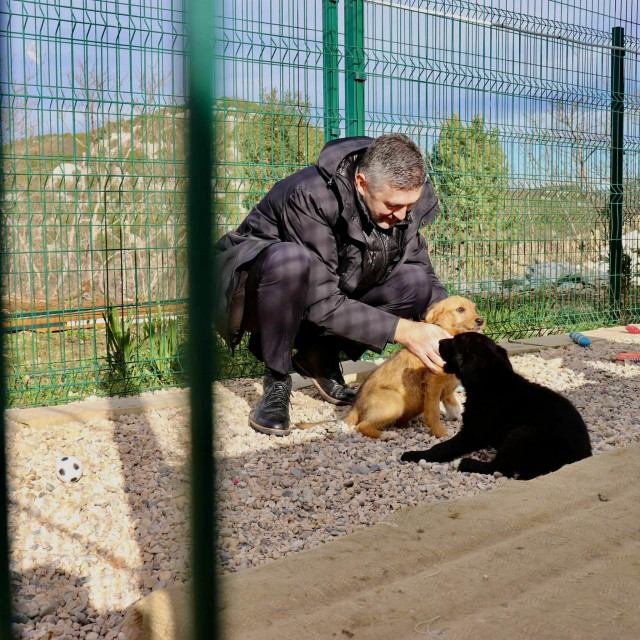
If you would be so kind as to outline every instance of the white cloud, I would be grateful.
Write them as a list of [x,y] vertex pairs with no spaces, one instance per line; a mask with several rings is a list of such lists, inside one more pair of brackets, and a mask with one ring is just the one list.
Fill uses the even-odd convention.
[[26,55],[30,60],[36,64],[39,64],[37,46],[35,41],[31,41],[26,51]]

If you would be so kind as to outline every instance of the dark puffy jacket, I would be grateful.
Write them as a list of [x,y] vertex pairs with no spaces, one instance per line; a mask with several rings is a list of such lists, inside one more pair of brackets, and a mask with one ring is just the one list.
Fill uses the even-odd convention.
[[[265,248],[273,243],[285,241],[304,245],[312,255],[310,279],[310,299],[304,318],[335,334],[354,341],[379,353],[394,337],[398,318],[389,313],[349,298],[362,279],[364,259],[368,246],[362,219],[355,201],[355,170],[359,159],[374,138],[352,137],[333,140],[324,146],[316,163],[278,181],[235,231],[228,233],[218,241],[215,250],[219,291],[216,297],[216,326],[230,347],[236,346],[242,337],[241,324],[244,301],[244,288],[249,264]],[[402,263],[422,264],[431,278],[436,296],[445,298],[446,292],[435,275],[424,240],[418,231],[434,219],[439,208],[432,185],[426,182],[420,199],[413,208],[401,238],[400,255],[389,275]]]

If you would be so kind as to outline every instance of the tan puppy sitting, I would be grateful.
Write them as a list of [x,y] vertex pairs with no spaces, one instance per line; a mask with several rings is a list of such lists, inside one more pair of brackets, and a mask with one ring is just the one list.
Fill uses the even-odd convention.
[[[460,381],[453,375],[444,373],[437,375],[430,372],[420,359],[406,349],[402,349],[378,368],[363,384],[359,390],[353,408],[344,420],[349,425],[355,425],[357,430],[365,436],[379,438],[383,435],[380,429],[395,423],[401,426],[422,412],[425,423],[436,437],[444,437],[447,433],[440,419],[440,401],[443,401],[447,417],[451,419],[461,419],[461,410],[454,393]],[[453,335],[470,331],[482,331],[484,320],[479,316],[473,302],[460,296],[451,296],[435,304],[429,309],[424,321],[438,325]]]

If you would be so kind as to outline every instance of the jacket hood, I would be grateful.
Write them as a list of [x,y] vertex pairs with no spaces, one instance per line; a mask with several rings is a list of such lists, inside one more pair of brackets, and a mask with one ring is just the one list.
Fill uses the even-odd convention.
[[[318,171],[330,189],[334,190],[341,200],[341,210],[340,215],[346,220],[351,237],[361,242],[365,243],[362,227],[361,216],[356,200],[356,192],[354,180],[354,175],[359,157],[375,139],[365,136],[335,139],[325,145],[319,155],[316,165]],[[437,200],[431,184],[427,181],[423,189],[421,198],[412,212],[406,219],[407,228],[414,226],[421,228],[432,221],[435,217],[438,209]]]
[[351,158],[361,155],[374,140],[374,138],[363,136],[356,137],[341,138],[330,141],[324,146],[319,155],[316,165],[320,173],[326,182],[330,182],[337,172],[341,164]]

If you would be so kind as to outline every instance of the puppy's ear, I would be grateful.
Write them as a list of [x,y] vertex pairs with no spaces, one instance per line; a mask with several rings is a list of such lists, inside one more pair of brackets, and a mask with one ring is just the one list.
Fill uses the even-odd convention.
[[509,369],[513,369],[511,362],[509,358],[508,353],[505,349],[497,344],[495,344],[495,351],[498,356],[508,365]]
[[452,337],[451,338],[439,340],[439,352],[441,356],[445,361],[452,360],[454,357],[455,349]]
[[456,352],[454,341],[451,337],[450,339],[444,339],[439,341],[439,351],[440,355],[445,362],[444,371],[455,375],[459,375],[463,360],[462,354]]
[[429,308],[425,317],[424,322],[431,323],[435,324],[442,314],[443,312],[442,306],[436,303]]

